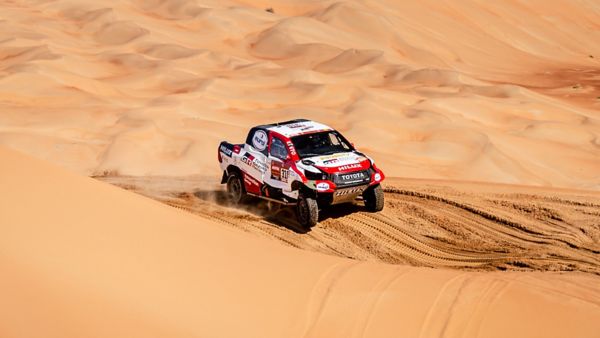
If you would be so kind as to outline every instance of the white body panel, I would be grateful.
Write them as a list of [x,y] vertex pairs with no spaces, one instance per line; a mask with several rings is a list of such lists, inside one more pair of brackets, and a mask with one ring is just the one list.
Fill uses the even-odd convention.
[[300,135],[322,131],[326,131],[333,130],[333,128],[323,124],[312,121],[304,121],[295,123],[276,126],[274,126],[267,129],[278,133],[284,136],[289,138]]

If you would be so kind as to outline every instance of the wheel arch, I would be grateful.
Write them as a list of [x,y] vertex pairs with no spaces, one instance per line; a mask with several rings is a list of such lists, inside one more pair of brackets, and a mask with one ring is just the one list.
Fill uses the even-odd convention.
[[229,165],[223,172],[222,178],[221,180],[221,184],[223,184],[227,183],[228,178],[230,174],[235,173],[236,173],[242,177],[243,177],[241,169],[233,165]]
[[291,186],[293,192],[294,191],[299,191],[300,195],[317,199],[317,193],[315,190],[310,188],[303,183],[299,181],[294,181]]

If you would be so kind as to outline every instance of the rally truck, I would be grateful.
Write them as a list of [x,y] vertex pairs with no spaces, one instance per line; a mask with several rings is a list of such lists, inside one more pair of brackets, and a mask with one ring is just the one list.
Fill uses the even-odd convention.
[[305,119],[298,119],[284,122],[256,126],[251,128],[244,144],[234,144],[224,141],[220,143],[218,150],[218,159],[223,173],[221,183],[226,185],[228,198],[232,204],[242,203],[251,196],[282,205],[295,206],[298,222],[303,226],[309,228],[318,223],[319,209],[335,204],[347,203],[362,199],[367,210],[373,212],[381,211],[384,206],[384,193],[380,183],[384,180],[384,174],[368,156],[358,151],[341,133],[326,125]]

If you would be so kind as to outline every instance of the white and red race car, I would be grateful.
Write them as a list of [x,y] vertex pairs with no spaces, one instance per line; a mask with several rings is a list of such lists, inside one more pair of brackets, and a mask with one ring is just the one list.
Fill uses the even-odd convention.
[[383,172],[376,167],[372,159],[360,152],[338,132],[332,128],[310,120],[300,119],[258,126],[251,128],[244,144],[232,144],[224,141],[219,145],[218,158],[223,174],[221,184],[227,184],[228,197],[234,205],[241,202],[249,195],[285,205],[295,205],[299,223],[306,227],[314,226],[318,221],[319,208],[334,204],[352,202],[361,196],[368,211],[381,211],[384,205],[384,194],[380,184],[384,178]]

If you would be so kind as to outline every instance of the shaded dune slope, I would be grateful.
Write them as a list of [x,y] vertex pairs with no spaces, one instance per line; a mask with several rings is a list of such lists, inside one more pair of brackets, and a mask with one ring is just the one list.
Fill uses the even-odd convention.
[[294,247],[352,259],[411,265],[473,270],[566,271],[582,271],[600,275],[600,192],[462,182],[404,179],[389,179],[385,182],[386,206],[381,213],[366,212],[361,202],[335,206],[321,210],[319,225],[307,230],[296,222],[293,208],[269,210],[266,203],[256,200],[235,209],[228,205],[223,187],[216,184],[217,178],[207,177],[184,178],[107,176],[100,179],[215,221],[225,226],[238,229]]
[[10,337],[44,336],[48,337],[213,336],[313,336],[346,337],[355,335],[378,336],[445,336],[480,335],[490,337],[542,335],[546,337],[589,336],[598,330],[597,318],[600,314],[600,295],[597,289],[597,278],[579,274],[501,273],[486,274],[394,266],[360,262],[303,252],[224,228],[218,224],[95,180],[75,175],[43,162],[0,148],[0,223],[1,307],[0,335]]

